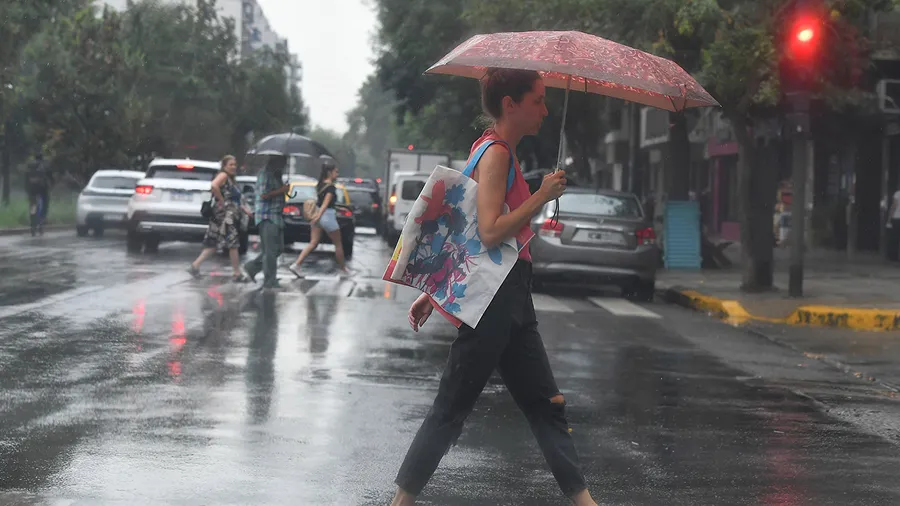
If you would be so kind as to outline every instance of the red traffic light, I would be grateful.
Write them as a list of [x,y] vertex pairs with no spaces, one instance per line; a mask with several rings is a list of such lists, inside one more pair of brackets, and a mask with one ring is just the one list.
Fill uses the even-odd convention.
[[411,144],[407,146],[407,148],[410,152],[411,151],[414,149],[414,145],[412,144]]
[[815,31],[812,27],[806,26],[807,27],[802,27],[797,31],[795,36],[798,41],[803,43],[807,43],[812,41],[815,36]]
[[816,16],[812,14],[803,14],[797,18],[791,27],[789,34],[788,47],[787,47],[790,57],[797,63],[812,63],[812,60],[816,59],[820,49],[822,33],[820,29],[821,25],[821,20]]

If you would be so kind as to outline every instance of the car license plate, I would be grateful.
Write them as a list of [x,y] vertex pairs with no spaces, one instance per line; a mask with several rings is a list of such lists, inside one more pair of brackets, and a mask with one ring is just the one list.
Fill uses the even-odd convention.
[[595,243],[602,244],[624,245],[625,243],[624,237],[620,233],[614,232],[595,231],[585,232],[587,241]]
[[193,193],[189,192],[172,191],[170,194],[170,200],[174,201],[183,202],[193,202]]
[[125,218],[123,214],[105,214],[104,219],[104,220],[114,222],[121,221]]

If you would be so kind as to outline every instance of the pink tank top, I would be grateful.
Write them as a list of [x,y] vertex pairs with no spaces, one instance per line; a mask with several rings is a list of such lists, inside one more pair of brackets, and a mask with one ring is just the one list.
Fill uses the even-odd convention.
[[[518,159],[513,156],[514,162],[515,178],[512,186],[506,195],[505,202],[509,207],[510,211],[515,210],[525,202],[531,195],[529,187],[522,174]],[[470,150],[470,157],[484,141],[489,140],[503,141],[492,129],[487,129],[482,135],[473,145]],[[519,259],[526,261],[531,262],[530,248],[527,244],[519,253]],[[530,225],[526,224],[522,229],[522,233],[528,233]],[[506,149],[506,144],[498,144]]]

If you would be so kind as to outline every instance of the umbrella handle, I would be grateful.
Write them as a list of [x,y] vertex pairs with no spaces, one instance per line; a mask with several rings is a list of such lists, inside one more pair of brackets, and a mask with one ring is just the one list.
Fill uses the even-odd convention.
[[558,155],[557,164],[554,173],[561,169],[563,166],[563,159],[565,151],[564,147],[565,145],[565,128],[570,91],[572,77],[570,74],[567,79],[567,84],[565,94],[564,105],[560,131],[560,137]]
[[[563,113],[560,130],[560,136],[558,156],[556,167],[554,169],[554,173],[558,172],[563,167],[565,148],[565,126],[570,93],[572,76],[570,74],[567,79],[567,84],[565,93]],[[559,207],[559,199],[555,199],[554,213],[551,219],[554,224],[558,223]]]

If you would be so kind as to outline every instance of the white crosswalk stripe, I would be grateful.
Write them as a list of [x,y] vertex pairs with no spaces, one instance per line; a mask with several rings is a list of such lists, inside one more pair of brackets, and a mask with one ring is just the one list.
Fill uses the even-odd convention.
[[642,307],[623,299],[598,297],[592,297],[588,299],[594,304],[604,309],[617,316],[626,316],[652,318],[661,318],[659,315]]
[[573,313],[573,309],[567,305],[553,297],[545,294],[533,293],[532,298],[535,310],[538,311],[552,312]]

